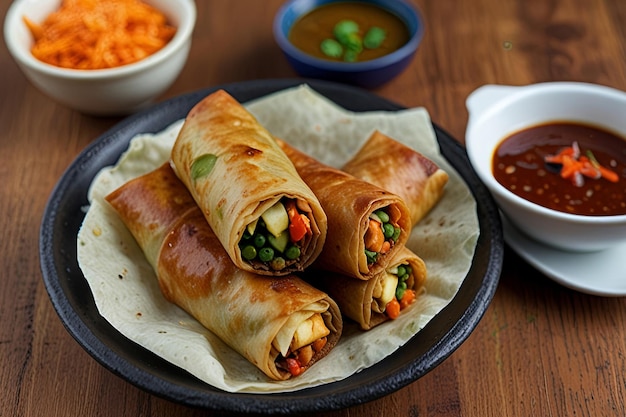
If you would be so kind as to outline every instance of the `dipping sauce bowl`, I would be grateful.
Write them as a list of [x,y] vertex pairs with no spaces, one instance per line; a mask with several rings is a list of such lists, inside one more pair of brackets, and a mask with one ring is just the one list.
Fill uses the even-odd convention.
[[[518,87],[510,86],[487,85],[479,88],[470,94],[466,101],[469,117],[466,133],[465,142],[469,159],[478,176],[490,191],[504,215],[521,232],[542,243],[562,250],[583,252],[603,250],[626,241],[626,214],[612,215],[583,215],[554,210],[532,202],[513,193],[494,178],[493,161],[496,150],[503,141],[512,134],[533,127],[550,123],[567,122],[598,127],[626,140],[626,92],[595,84],[567,82],[551,82]],[[626,172],[617,172],[624,190],[626,190]]]

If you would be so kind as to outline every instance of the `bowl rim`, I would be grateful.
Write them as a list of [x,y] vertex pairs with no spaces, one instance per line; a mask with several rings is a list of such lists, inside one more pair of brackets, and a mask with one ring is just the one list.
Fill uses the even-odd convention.
[[[287,12],[292,8],[295,3],[304,2],[310,2],[313,7],[307,8],[299,17],[322,5],[339,2],[344,2],[352,0],[327,0],[322,2],[313,0],[287,0],[279,9],[275,15],[273,22],[273,32],[275,40],[284,53],[307,65],[328,71],[343,72],[356,72],[374,70],[393,64],[409,56],[415,52],[423,37],[425,29],[423,16],[417,6],[405,0],[394,0],[386,2],[395,4],[407,11],[416,22],[416,29],[411,35],[409,41],[401,47],[390,53],[375,59],[358,62],[344,62],[327,60],[315,57],[295,47],[288,39],[282,29],[282,23]],[[367,3],[373,4],[384,9],[389,10],[382,2],[374,0],[368,0]],[[398,16],[405,24],[407,19],[403,16]],[[397,14],[391,11],[395,16]]]
[[[465,138],[465,145],[471,165],[483,182],[497,199],[499,198],[535,214],[562,221],[584,225],[614,225],[626,223],[626,214],[618,215],[593,215],[573,214],[551,209],[530,201],[510,191],[496,180],[492,173],[491,166],[485,166],[477,161],[477,153],[487,151],[479,149],[479,145],[471,133],[479,125],[486,123],[492,113],[497,111],[501,108],[509,106],[522,99],[528,100],[532,95],[561,94],[573,94],[581,92],[597,96],[602,99],[608,97],[626,100],[626,92],[604,85],[582,82],[557,81],[537,83],[519,86],[510,86],[491,84],[484,85],[471,92],[466,101],[466,106],[469,112],[469,101],[478,90],[487,87],[498,87],[511,88],[510,94],[505,95],[499,99],[495,99],[488,108],[483,110],[481,114],[469,118]],[[495,150],[504,137],[496,141],[488,150],[490,156],[487,160],[492,161]],[[611,131],[626,139],[626,135],[603,126],[597,126]],[[529,127],[540,123],[536,122],[528,125]],[[554,119],[546,119],[545,122],[550,122]]]
[[[4,37],[7,48],[12,56],[19,64],[37,72],[63,79],[88,80],[116,78],[135,74],[156,66],[170,58],[181,49],[190,38],[196,23],[197,13],[195,2],[191,0],[167,0],[176,2],[181,6],[176,8],[179,12],[180,22],[174,36],[164,47],[152,54],[138,61],[126,65],[103,69],[77,69],[58,67],[44,62],[34,57],[30,51],[20,47],[14,40],[13,31],[20,23],[23,10],[27,2],[33,0],[15,0],[9,7],[5,17],[4,28]],[[151,0],[146,0],[149,4]]]

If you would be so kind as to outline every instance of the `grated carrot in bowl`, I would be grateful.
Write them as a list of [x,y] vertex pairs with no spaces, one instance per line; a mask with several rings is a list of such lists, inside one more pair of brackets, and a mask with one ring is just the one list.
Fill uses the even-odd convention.
[[143,59],[164,47],[173,37],[177,29],[168,23],[164,14],[153,7],[138,0],[63,0],[60,8],[50,14],[40,25],[24,17],[23,19],[35,39],[31,52],[36,58],[46,63],[60,67],[76,69],[104,69],[126,65]]

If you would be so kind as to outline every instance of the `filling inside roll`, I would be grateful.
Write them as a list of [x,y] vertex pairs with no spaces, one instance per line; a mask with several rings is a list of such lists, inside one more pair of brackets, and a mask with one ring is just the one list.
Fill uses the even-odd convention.
[[379,256],[386,254],[397,242],[401,232],[398,222],[401,217],[401,212],[394,206],[387,206],[370,214],[364,238],[365,252],[368,266],[375,264],[378,260]]
[[298,262],[301,255],[310,242],[313,236],[311,221],[307,214],[311,210],[301,206],[307,202],[287,198],[283,198],[263,212],[260,217],[248,224],[239,243],[242,258],[251,264],[257,269],[280,271]]
[[275,361],[277,368],[288,371],[292,376],[296,376],[306,369],[316,353],[320,352],[325,346],[327,342],[327,337],[331,332],[326,323],[332,323],[331,317],[324,318],[323,315],[330,316],[328,303],[322,300],[309,307],[309,311],[301,311],[291,315],[288,321],[281,329],[272,342],[273,353],[276,357]]
[[372,311],[379,313],[383,313],[391,319],[397,318],[401,312],[415,301],[417,295],[415,290],[409,288],[409,283],[414,282],[413,272],[411,267],[408,262],[386,269],[382,277],[376,284],[373,290]]

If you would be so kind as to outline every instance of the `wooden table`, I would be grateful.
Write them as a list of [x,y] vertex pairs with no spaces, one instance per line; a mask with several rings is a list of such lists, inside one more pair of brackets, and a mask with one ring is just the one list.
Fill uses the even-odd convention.
[[[38,234],[44,207],[56,181],[81,150],[121,119],[89,117],[55,103],[29,84],[10,57],[3,41],[0,50],[0,249],[0,416],[200,416],[208,413],[151,396],[109,372],[89,356],[66,331],[53,308],[42,283],[38,253]],[[348,409],[324,414],[330,416],[624,416],[626,411],[626,299],[591,296],[562,287],[533,268],[507,247],[501,280],[493,300],[475,331],[450,357],[424,377],[387,397]],[[426,106],[433,120],[462,142],[467,120],[464,100],[473,89],[488,83],[519,85],[547,81],[586,81],[626,90],[626,2],[619,0],[483,0],[461,1],[414,0],[426,17],[427,29],[423,42],[411,66],[395,80],[373,92],[405,106]],[[245,80],[295,77],[272,39],[271,21],[282,0],[233,2],[198,1],[198,21],[189,60],[181,76],[160,100],[209,86]],[[0,0],[0,13],[3,17],[11,1]]]

